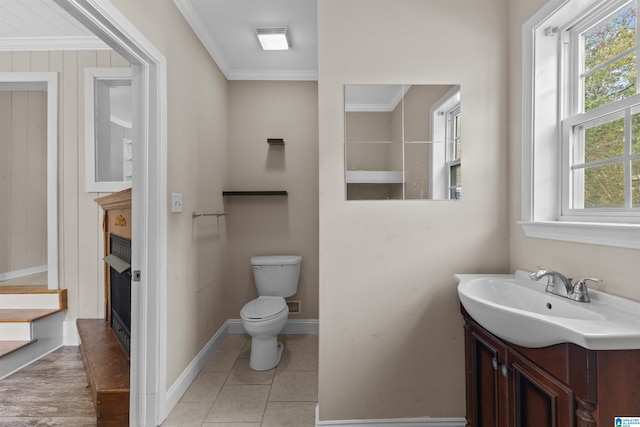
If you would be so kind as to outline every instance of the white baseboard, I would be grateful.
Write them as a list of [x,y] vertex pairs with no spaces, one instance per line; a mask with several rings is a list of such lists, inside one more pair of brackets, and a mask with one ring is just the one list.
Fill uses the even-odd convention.
[[63,346],[76,346],[80,345],[80,341],[79,334],[77,327],[76,321],[73,320],[69,321],[65,320],[63,323]]
[[[161,422],[165,420],[191,384],[229,334],[246,334],[241,319],[229,319],[223,325],[206,344],[166,392],[164,405],[161,405],[161,412],[160,416]],[[318,327],[319,323],[317,319],[305,320],[307,319],[289,319],[282,333],[289,334],[318,334]]]
[[165,395],[165,404],[161,406],[161,412],[160,416],[161,422],[165,420],[200,372],[205,367],[209,360],[215,352],[222,344],[229,333],[229,319],[214,335],[190,363],[167,391]]
[[[319,321],[316,319],[288,319],[287,323],[281,333],[284,334],[293,334],[316,335],[319,333]],[[229,326],[228,334],[246,334],[243,324],[242,319],[230,319],[226,322]]]
[[429,417],[413,418],[379,419],[343,420],[335,420],[319,421],[319,409],[316,405],[316,427],[465,427],[466,423],[465,418],[433,418]]

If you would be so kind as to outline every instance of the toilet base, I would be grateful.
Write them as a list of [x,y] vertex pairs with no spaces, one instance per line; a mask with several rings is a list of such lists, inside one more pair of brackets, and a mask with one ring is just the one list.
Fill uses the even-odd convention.
[[252,370],[259,371],[265,371],[275,368],[280,362],[284,347],[282,343],[277,341],[277,337],[266,338],[258,338],[252,337],[250,360],[249,366]]

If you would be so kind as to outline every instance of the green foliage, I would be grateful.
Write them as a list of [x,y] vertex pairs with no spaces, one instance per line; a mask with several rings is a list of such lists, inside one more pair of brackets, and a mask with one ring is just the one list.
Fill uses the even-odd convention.
[[[585,33],[583,37],[584,49],[584,111],[594,110],[611,102],[626,98],[636,94],[636,53],[634,48],[636,44],[636,13],[635,4],[631,4],[604,22]],[[624,187],[624,166],[622,162],[584,169],[584,208],[604,208],[623,207],[625,202]],[[616,158],[624,154],[624,118],[611,117],[611,121],[586,129],[584,135],[585,162]],[[640,113],[632,116],[632,143],[634,152],[640,152]],[[633,202],[636,206],[640,204],[640,162],[634,162]],[[604,66],[602,64],[617,57],[619,58]],[[588,72],[599,66],[602,67],[592,72]]]
[[[628,51],[636,45],[636,10],[634,5],[630,5],[607,21],[585,33],[583,38],[584,46],[584,70],[587,72],[609,60]],[[585,96],[584,97],[585,111],[589,111],[613,101],[625,98],[636,93],[635,83],[636,79],[636,57],[635,52],[628,52],[625,56],[603,68],[587,76],[584,83]]]

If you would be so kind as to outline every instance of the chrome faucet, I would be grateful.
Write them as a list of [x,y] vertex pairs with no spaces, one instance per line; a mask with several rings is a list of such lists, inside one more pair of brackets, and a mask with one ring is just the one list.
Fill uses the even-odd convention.
[[[596,278],[583,278],[574,284],[571,278],[566,277],[560,273],[544,267],[538,267],[539,271],[530,274],[530,278],[533,280],[538,281],[545,277],[549,277],[546,288],[546,292],[547,292],[581,302],[590,302],[586,281],[590,280],[596,282],[601,282],[601,280]],[[559,285],[563,285],[565,292],[564,294],[558,289]]]

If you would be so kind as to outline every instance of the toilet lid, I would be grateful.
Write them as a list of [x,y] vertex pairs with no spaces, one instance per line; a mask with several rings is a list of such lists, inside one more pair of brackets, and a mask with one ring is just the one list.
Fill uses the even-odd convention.
[[266,319],[280,314],[284,310],[288,308],[283,297],[264,297],[260,297],[244,305],[241,311],[241,317],[247,319]]

